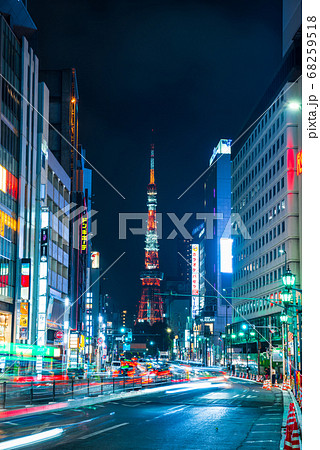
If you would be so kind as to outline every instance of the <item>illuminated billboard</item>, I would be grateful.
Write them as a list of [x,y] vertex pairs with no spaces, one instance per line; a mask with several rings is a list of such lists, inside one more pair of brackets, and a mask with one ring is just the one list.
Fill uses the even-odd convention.
[[100,256],[99,252],[95,251],[93,252],[91,252],[91,259],[92,269],[96,269],[99,268],[99,262]]
[[231,239],[225,238],[221,238],[220,241],[220,271],[223,273],[232,273],[232,244],[233,240]]
[[302,150],[298,152],[296,158],[297,175],[301,175],[302,173]]
[[10,195],[15,199],[17,199],[18,185],[18,179],[10,173],[7,169],[0,165],[0,189],[1,191]]
[[197,244],[192,244],[192,299],[192,318],[195,318],[199,313],[199,245]]

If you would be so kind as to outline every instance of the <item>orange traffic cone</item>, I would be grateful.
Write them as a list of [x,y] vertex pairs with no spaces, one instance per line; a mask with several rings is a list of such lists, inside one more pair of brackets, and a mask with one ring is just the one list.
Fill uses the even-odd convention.
[[263,389],[267,389],[267,380],[264,380],[263,383]]
[[272,386],[270,378],[268,381],[267,379],[267,385],[266,390],[271,390]]
[[277,379],[276,379],[274,387],[279,388],[278,381],[277,383]]
[[282,387],[282,391],[287,391],[287,385],[285,380],[283,380]]

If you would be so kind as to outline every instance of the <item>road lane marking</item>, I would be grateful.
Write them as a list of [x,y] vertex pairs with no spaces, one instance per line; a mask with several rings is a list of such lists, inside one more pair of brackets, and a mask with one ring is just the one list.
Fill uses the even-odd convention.
[[175,406],[168,409],[169,411],[172,410],[176,409],[181,408],[182,405],[177,405],[179,406]]
[[279,433],[279,431],[270,430],[270,431],[265,432],[267,431],[251,431],[251,433],[265,433],[263,434],[268,433]]
[[270,442],[268,443],[274,442],[278,442],[274,440],[255,440],[253,441],[245,441],[246,444],[255,443],[263,443]]
[[232,398],[239,397],[239,394],[237,394],[233,396],[234,397]]
[[151,419],[147,419],[146,422],[152,421],[163,417],[167,415],[169,415],[173,414],[177,412],[179,412],[187,408],[189,406],[185,406],[179,409],[176,409],[174,410],[163,414],[155,417]]
[[273,425],[273,426],[276,424],[272,423],[256,423],[253,425],[258,426]]
[[98,431],[85,436],[83,436],[77,439],[79,439],[83,440],[103,433],[129,424],[130,423],[123,423],[121,424],[115,425],[111,427],[105,428],[107,429],[100,430]]
[[7,421],[2,423],[7,424],[8,424],[17,426],[18,424],[13,422]]

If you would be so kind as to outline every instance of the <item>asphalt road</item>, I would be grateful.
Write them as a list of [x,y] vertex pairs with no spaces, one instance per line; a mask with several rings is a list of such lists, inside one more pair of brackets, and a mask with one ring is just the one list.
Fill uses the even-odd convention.
[[0,423],[0,450],[3,442],[17,437],[28,436],[45,431],[58,429],[61,435],[37,445],[33,444],[24,448],[41,449],[124,449],[168,449],[201,450],[279,449],[283,409],[282,393],[278,388],[265,392],[260,384],[237,380],[226,382],[216,382],[212,381],[185,383],[167,387],[165,391],[150,392],[140,396],[64,411],[60,411],[16,419]]

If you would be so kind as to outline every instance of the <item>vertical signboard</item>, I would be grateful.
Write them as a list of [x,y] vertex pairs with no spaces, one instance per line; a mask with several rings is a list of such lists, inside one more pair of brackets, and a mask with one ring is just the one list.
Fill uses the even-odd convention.
[[49,226],[49,208],[43,207],[41,210],[41,223],[40,246],[39,286],[38,308],[37,315],[37,345],[46,345],[46,319],[47,301],[48,279],[48,258]]
[[192,297],[192,318],[194,319],[199,313],[199,245],[197,244],[192,244],[192,293],[191,291]]
[[30,259],[21,259],[20,284],[20,299],[18,300],[17,315],[17,339],[23,341],[27,340],[29,337],[29,322],[30,288],[30,279],[31,263]]
[[87,249],[87,243],[88,225],[88,220],[86,216],[83,216],[82,218],[81,231],[81,251],[82,253],[86,253]]

